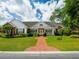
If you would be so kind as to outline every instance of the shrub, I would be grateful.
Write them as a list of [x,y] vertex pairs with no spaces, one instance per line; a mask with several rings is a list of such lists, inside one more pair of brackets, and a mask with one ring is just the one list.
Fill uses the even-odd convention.
[[15,36],[17,38],[26,37],[27,35],[23,33],[24,34],[19,34]]
[[60,28],[55,30],[55,35],[61,36],[62,35],[67,35],[67,36],[71,35],[71,29],[68,27],[64,28]]
[[17,35],[14,37],[18,38],[23,37],[21,35]]
[[63,35],[63,29],[61,27],[60,29],[56,29],[54,33],[55,33],[55,35],[59,36]]
[[27,36],[31,37],[32,35],[33,37],[33,31],[32,33],[33,29],[32,31],[29,27],[27,30]]
[[71,35],[71,29],[67,27],[63,29],[63,34],[68,36]]
[[40,36],[40,34],[37,35]]
[[5,34],[5,36],[3,37],[9,38],[13,37],[9,34]]
[[5,33],[0,33],[0,37],[6,36],[5,35]]
[[63,28],[59,28],[61,29],[58,29],[58,33],[60,36],[63,35]]
[[55,29],[54,34],[58,36],[59,35],[58,30],[59,29]]
[[34,36],[36,36],[37,38],[38,34],[38,33],[35,32],[33,35]]
[[24,34],[21,34],[22,37],[26,37],[28,35]]
[[34,35],[32,33],[28,33],[27,36],[30,37]]
[[47,36],[47,33],[45,31],[44,36]]

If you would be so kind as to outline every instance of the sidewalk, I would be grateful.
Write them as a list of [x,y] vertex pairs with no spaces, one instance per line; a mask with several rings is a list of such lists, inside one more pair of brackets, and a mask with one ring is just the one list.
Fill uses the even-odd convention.
[[57,48],[53,47],[49,47],[46,42],[45,39],[45,37],[42,36],[38,37],[38,38],[36,46],[26,49],[26,51],[59,51]]

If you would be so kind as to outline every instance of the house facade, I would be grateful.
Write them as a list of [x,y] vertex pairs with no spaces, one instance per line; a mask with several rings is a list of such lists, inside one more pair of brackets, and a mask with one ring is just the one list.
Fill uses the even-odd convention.
[[23,25],[23,22],[16,20],[12,20],[12,21],[5,23],[3,26],[8,24],[12,26],[13,27],[10,32],[12,32],[10,33],[14,35],[19,34],[27,34],[27,27],[24,23]]
[[15,32],[21,34],[22,33],[27,34],[27,26],[20,21],[16,20],[13,20],[9,23],[15,28]]
[[62,27],[63,27],[62,24],[57,23],[53,24],[50,22],[23,22],[26,26],[35,32],[41,35],[43,35],[45,33],[50,36],[52,35],[56,35],[54,33],[55,29],[59,27],[59,26]]
[[15,34],[19,33],[20,35],[22,33],[27,34],[27,30],[29,27],[32,31],[33,29],[33,33],[37,33],[41,35],[43,35],[45,33],[48,35],[56,35],[54,33],[55,29],[59,27],[59,26],[63,27],[62,24],[56,23],[57,24],[53,24],[50,22],[22,22],[17,20],[13,20],[8,23],[11,24],[13,26],[12,33]]

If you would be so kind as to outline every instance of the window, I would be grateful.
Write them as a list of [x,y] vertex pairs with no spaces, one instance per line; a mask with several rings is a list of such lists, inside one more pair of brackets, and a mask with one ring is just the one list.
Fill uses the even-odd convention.
[[43,26],[43,24],[40,24],[40,26]]
[[24,29],[23,28],[19,28],[18,31],[20,33],[24,33]]

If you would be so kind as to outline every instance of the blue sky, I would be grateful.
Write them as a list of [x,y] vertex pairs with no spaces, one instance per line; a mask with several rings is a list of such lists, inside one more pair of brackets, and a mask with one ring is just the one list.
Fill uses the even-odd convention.
[[51,15],[52,15],[52,12],[54,12],[55,8],[62,7],[64,3],[63,4],[63,0],[0,0],[0,16],[1,14],[0,18],[1,22],[3,18],[6,19],[15,19],[23,21],[51,21],[49,20]]

